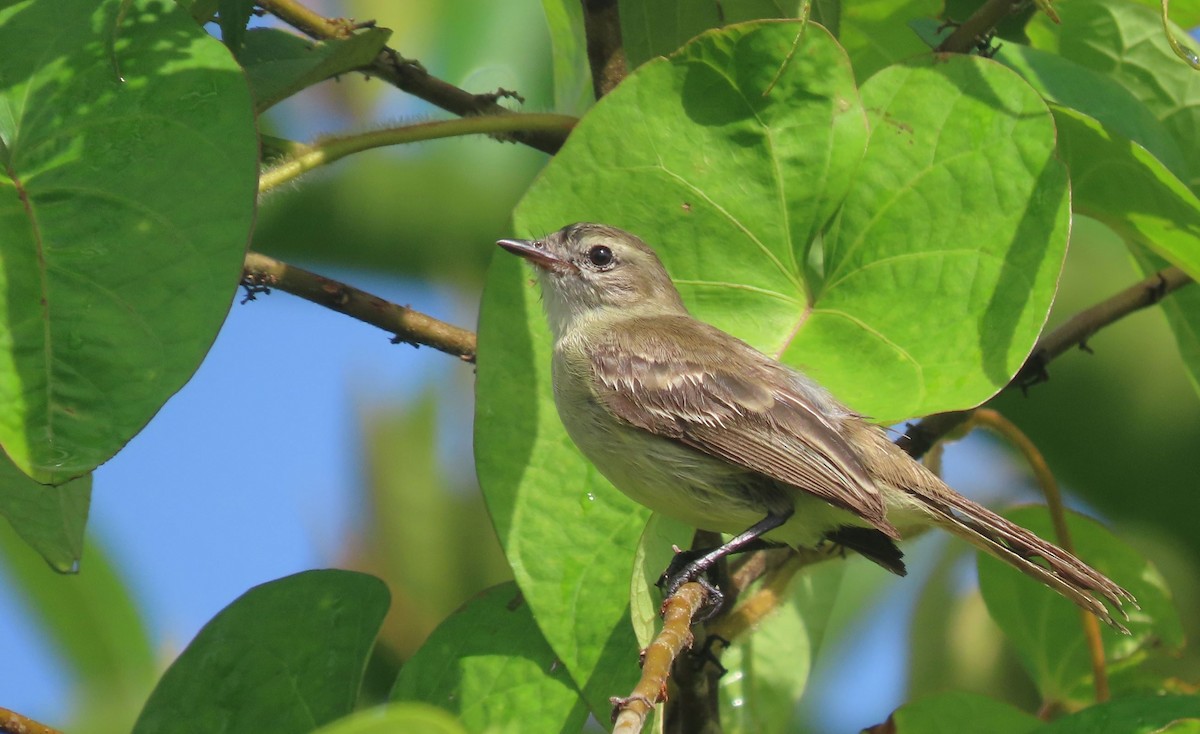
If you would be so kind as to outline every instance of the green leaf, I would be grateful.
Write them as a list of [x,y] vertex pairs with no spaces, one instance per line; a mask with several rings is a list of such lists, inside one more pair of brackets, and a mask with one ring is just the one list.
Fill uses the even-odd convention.
[[883,68],[906,59],[928,53],[929,49],[918,34],[909,30],[906,24],[917,19],[940,17],[942,9],[942,0],[905,0],[901,3],[894,0],[843,0],[841,5],[839,41],[844,46],[853,66],[855,78],[861,83]]
[[1097,121],[1079,112],[1056,106],[1053,111],[1059,130],[1059,152],[1071,170],[1074,209],[1107,225],[1124,239],[1145,246],[1195,278],[1200,278],[1200,249],[1196,246],[1200,231],[1200,199],[1145,149],[1107,130]]
[[[128,588],[101,548],[90,542],[84,548],[83,573],[68,575],[49,573],[43,560],[9,528],[0,523],[0,560],[9,591],[20,599],[61,656],[72,678],[80,684],[76,701],[78,714],[96,716],[99,731],[128,732],[140,707],[151,690],[158,671],[148,632]],[[11,660],[8,667],[15,670],[20,662]],[[42,488],[47,494],[56,490]]]
[[589,712],[575,687],[543,637],[514,582],[508,582],[489,589],[444,621],[411,659],[404,663],[390,697],[394,701],[424,701],[455,713],[469,732],[580,731]]
[[223,41],[236,57],[240,54],[248,23],[255,5],[254,0],[219,0],[219,22]]
[[402,732],[419,732],[423,734],[467,734],[468,730],[450,714],[433,706],[420,703],[406,702],[375,707],[357,712],[317,729],[313,734],[396,734]]
[[[1200,137],[1200,89],[1195,71],[1172,53],[1165,36],[1160,17],[1156,11],[1121,0],[1090,0],[1086,2],[1065,2],[1058,6],[1062,24],[1054,24],[1041,16],[1029,25],[1028,31],[1033,46],[1054,52],[1069,60],[1109,77],[1126,88],[1151,111],[1173,137],[1184,156],[1187,175],[1182,178],[1194,191],[1200,183],[1200,147],[1194,144]],[[1176,26],[1171,31],[1182,37],[1188,35]]]
[[14,530],[56,570],[62,573],[76,573],[83,552],[84,534],[90,502],[92,483],[91,474],[55,487],[41,485],[24,474],[5,457],[0,454],[0,514],[7,518]]
[[1076,713],[1060,718],[1038,730],[1038,734],[1154,734],[1160,731],[1173,731],[1167,728],[1182,719],[1192,719],[1200,717],[1200,696],[1188,695],[1151,696],[1151,695],[1124,698],[1094,705]]
[[722,653],[721,662],[729,672],[720,679],[722,725],[727,730],[764,734],[795,731],[799,724],[795,719],[797,704],[806,688],[816,656],[840,588],[846,565],[841,563],[823,563],[803,570],[790,586],[790,598],[769,616],[757,625],[752,634],[743,636]]
[[947,59],[920,59],[876,73],[862,88],[863,104],[872,114],[872,132],[867,153],[824,248],[823,277],[809,316],[781,358],[800,366],[856,408],[885,422],[978,404],[1002,388],[1025,360],[1047,316],[1065,253],[1069,222],[1066,170],[1055,156],[1054,125],[1043,101],[1016,74],[984,58],[954,56]]
[[672,54],[687,42],[705,31],[725,27],[731,24],[751,20],[799,17],[805,2],[794,0],[726,0],[722,2],[698,3],[691,0],[659,0],[649,3],[636,0],[623,0],[619,3],[623,45],[628,65],[631,70],[654,57]]
[[[1189,378],[1195,390],[1200,394],[1200,288],[1193,285],[1176,291],[1159,304],[1165,315],[1175,339]],[[1148,275],[1166,267],[1168,263],[1153,253],[1136,246],[1130,249],[1142,272]]]
[[542,5],[550,32],[554,86],[554,110],[566,114],[580,114],[589,107],[593,99],[593,88],[587,55],[583,21],[582,4],[573,0],[542,0]]
[[7,191],[0,206],[0,324],[0,444],[20,469],[42,483],[60,483],[88,472],[119,450],[192,375],[218,332],[238,280],[255,208],[257,142],[246,81],[226,49],[177,5],[150,0],[9,2],[0,14],[0,144],[0,189]]
[[[1091,682],[1091,663],[1081,625],[1079,608],[1057,593],[993,557],[979,553],[978,562],[980,587],[990,614],[1010,640],[1045,700],[1087,699]],[[1067,519],[1076,555],[1134,594],[1141,609],[1129,609],[1128,637],[1101,624],[1101,634],[1110,668],[1138,659],[1150,647],[1178,648],[1184,643],[1181,624],[1162,578],[1151,564],[1103,526],[1084,517],[1068,513]],[[1046,539],[1055,538],[1046,508],[1030,506],[1004,513],[1007,518]]]
[[544,329],[531,334],[527,324],[541,317],[539,299],[518,259],[507,256],[493,263],[480,312],[475,419],[475,460],[480,484],[515,578],[544,636],[596,712],[607,712],[610,696],[632,689],[637,677],[637,645],[629,619],[628,593],[634,550],[650,512],[614,490],[576,450],[561,428],[548,387],[552,345]]
[[996,56],[996,60],[1015,70],[1047,100],[1093,117],[1107,129],[1140,144],[1179,177],[1186,176],[1186,162],[1180,147],[1149,109],[1124,87],[1108,76],[1094,71],[1057,55],[1019,44],[1003,44]]
[[252,588],[211,619],[162,677],[138,719],[134,733],[209,732],[307,732],[351,712],[356,700],[365,662],[388,606],[389,596],[385,585],[374,576],[339,570],[320,570],[300,573]]
[[370,64],[388,41],[392,31],[384,28],[369,28],[358,31],[346,38],[312,41],[278,29],[256,28],[245,33],[244,48],[239,57],[245,67],[254,94],[256,111],[261,112],[304,89],[330,78]]
[[897,734],[957,734],[964,731],[965,725],[974,734],[1021,734],[1037,731],[1041,734],[1041,720],[1006,703],[977,694],[958,692],[947,692],[923,698],[909,703],[896,710],[889,719],[892,725],[887,731]]

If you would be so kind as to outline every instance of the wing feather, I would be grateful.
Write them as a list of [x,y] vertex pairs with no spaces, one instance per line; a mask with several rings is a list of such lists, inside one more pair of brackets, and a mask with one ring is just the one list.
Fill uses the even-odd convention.
[[899,539],[896,529],[885,519],[883,499],[854,448],[838,433],[830,409],[851,413],[803,376],[718,329],[686,317],[659,317],[652,319],[628,319],[605,330],[605,336],[587,347],[600,401],[617,416],[633,426],[682,443],[811,494],[862,517],[890,537]]

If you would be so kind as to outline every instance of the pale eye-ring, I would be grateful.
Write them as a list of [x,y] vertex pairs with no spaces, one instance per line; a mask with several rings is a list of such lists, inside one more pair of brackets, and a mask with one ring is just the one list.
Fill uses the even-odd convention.
[[603,245],[595,245],[588,251],[587,256],[591,264],[598,268],[605,268],[611,266],[615,259],[611,249]]

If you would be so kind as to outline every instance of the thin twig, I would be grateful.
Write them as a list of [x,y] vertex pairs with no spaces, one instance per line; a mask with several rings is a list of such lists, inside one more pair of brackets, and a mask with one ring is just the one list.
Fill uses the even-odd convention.
[[584,25],[588,57],[592,75],[595,98],[599,99],[617,85],[628,73],[627,62],[622,39],[619,16],[619,5],[617,0],[583,0]]
[[672,664],[681,652],[691,647],[693,639],[690,629],[695,614],[706,602],[707,592],[699,583],[689,582],[681,586],[678,591],[665,601],[663,607],[663,628],[644,653],[641,678],[628,697],[612,699],[614,725],[613,734],[636,734],[642,730],[645,720],[655,705],[666,698],[666,686]]
[[[1116,294],[1080,312],[1052,331],[1043,334],[1021,368],[1005,388],[1026,388],[1045,379],[1045,369],[1051,361],[1076,346],[1085,346],[1089,338],[1101,329],[1136,311],[1156,304],[1170,293],[1194,281],[1179,268],[1171,266],[1149,276]],[[931,415],[912,425],[896,443],[914,458],[924,455],[934,443],[969,419],[973,410],[953,411]]]
[[468,362],[474,362],[476,350],[476,338],[474,333],[409,308],[392,303],[361,290],[255,252],[249,252],[246,256],[243,273],[243,285],[247,288],[251,301],[256,293],[276,288],[350,316],[394,334],[393,341],[429,346]]
[[476,134],[510,134],[521,131],[544,130],[560,130],[568,133],[578,121],[576,117],[554,114],[505,113],[495,115],[436,121],[381,129],[345,136],[330,136],[295,149],[291,156],[278,161],[260,176],[259,192],[263,193],[316,167],[329,164],[351,154],[377,148],[419,141]]
[[62,734],[61,731],[40,723],[13,711],[0,707],[0,734]]
[[[995,432],[1010,442],[1023,454],[1045,498],[1054,527],[1057,544],[1070,553],[1075,553],[1066,518],[1066,511],[1057,482],[1042,454],[1032,440],[1014,424],[995,410],[985,408],[976,410],[970,421],[971,426],[979,426]],[[1106,702],[1110,696],[1104,647],[1098,620],[1093,614],[1082,609],[1078,609],[1093,671],[1094,688],[1097,702]]]
[[[487,94],[473,94],[429,74],[420,63],[404,58],[392,48],[386,46],[369,65],[358,70],[366,75],[378,78],[406,92],[459,116],[506,114],[512,112],[497,102],[498,96],[512,96],[503,91]],[[313,38],[319,40],[348,37],[358,25],[339,19],[329,19],[314,12],[295,0],[258,0],[257,4],[271,14]],[[513,140],[550,154],[556,153],[566,138],[566,133],[560,129],[517,132],[512,135]]]

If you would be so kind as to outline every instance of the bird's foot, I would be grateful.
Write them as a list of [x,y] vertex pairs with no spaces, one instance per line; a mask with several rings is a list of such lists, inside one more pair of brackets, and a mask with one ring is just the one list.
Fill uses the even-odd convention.
[[693,619],[693,624],[705,622],[715,616],[721,609],[724,603],[724,595],[708,577],[715,560],[707,550],[682,550],[677,552],[669,566],[658,579],[657,584],[663,592],[665,598],[670,598],[686,583],[695,582],[704,588],[706,595],[705,603],[697,612]]

